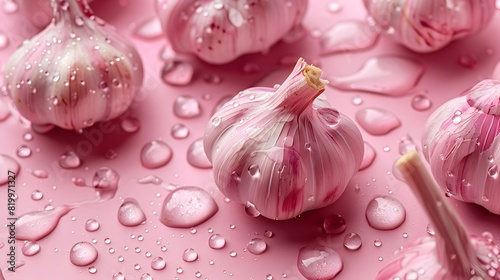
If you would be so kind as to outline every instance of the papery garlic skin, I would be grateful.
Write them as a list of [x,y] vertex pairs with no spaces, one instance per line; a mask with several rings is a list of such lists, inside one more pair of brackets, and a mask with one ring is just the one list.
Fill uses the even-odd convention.
[[[51,0],[16,0],[19,6],[21,11],[25,14],[26,18],[38,28],[43,28],[47,26],[51,21],[53,17],[53,9],[51,4]],[[87,0],[88,3],[95,1],[93,0]],[[104,0],[98,0],[101,1],[106,1]]]
[[229,62],[244,54],[257,52],[266,50],[277,42],[287,33],[300,24],[307,7],[308,0],[257,0],[253,1],[215,0],[206,1],[188,0],[183,1],[171,0],[156,0],[158,14],[167,38],[175,51],[183,53],[191,53],[208,63],[221,64]]
[[363,0],[369,14],[373,17],[374,21],[387,31],[397,41],[413,51],[425,53],[438,50],[449,44],[453,40],[473,34],[480,31],[489,23],[495,12],[495,0],[458,0],[454,1],[444,0]]
[[326,206],[337,200],[344,191],[350,179],[357,171],[362,162],[364,145],[361,133],[352,120],[330,107],[326,107],[323,99],[316,98],[324,91],[325,80],[320,79],[321,70],[300,59],[287,79],[277,89],[262,87],[246,89],[238,94],[213,115],[205,131],[204,144],[205,151],[213,166],[214,179],[221,192],[232,200],[248,205],[254,205],[258,212],[267,218],[281,220],[292,218],[306,211]]
[[53,124],[66,129],[78,130],[92,125],[96,122],[110,120],[122,114],[130,105],[143,80],[143,67],[138,52],[123,38],[115,33],[113,29],[100,19],[94,16],[85,0],[58,0],[53,2],[55,17],[50,25],[25,43],[13,53],[5,67],[4,83],[18,111],[33,124]]
[[495,214],[500,215],[500,140],[498,136],[500,132],[500,81],[494,80],[484,80],[477,84],[464,95],[447,102],[440,107],[430,116],[425,125],[422,138],[423,154],[431,166],[431,170],[439,185],[454,198],[467,202],[471,202],[481,205]]

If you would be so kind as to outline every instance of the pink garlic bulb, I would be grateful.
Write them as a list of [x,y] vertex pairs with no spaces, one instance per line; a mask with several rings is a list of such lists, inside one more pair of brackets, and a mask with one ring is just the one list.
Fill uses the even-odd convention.
[[396,166],[401,172],[404,178],[426,210],[429,217],[435,229],[435,236],[422,237],[408,247],[397,253],[396,258],[388,263],[377,275],[376,280],[413,279],[446,280],[453,280],[466,279],[477,280],[500,279],[500,245],[494,243],[491,233],[486,232],[481,235],[468,235],[463,224],[447,202],[444,196],[424,166],[415,150],[404,155],[397,161]]
[[495,12],[495,0],[458,0],[454,1],[442,0],[364,0],[366,8],[377,24],[388,31],[394,39],[408,48],[414,51],[424,53],[439,50],[455,39],[461,38],[477,32],[483,29],[489,22]]
[[320,78],[322,71],[318,68],[307,64],[303,59],[299,59],[293,71],[278,88],[257,87],[246,89],[238,94],[213,115],[205,131],[204,148],[208,159],[212,162],[214,179],[221,192],[229,198],[253,208],[265,217],[280,220],[292,218],[305,211],[326,206],[337,200],[344,191],[349,181],[359,168],[363,159],[364,143],[360,132],[352,120],[330,107],[325,106],[325,100],[317,98],[325,89],[326,81]]
[[[19,6],[21,11],[25,14],[26,18],[38,28],[43,28],[47,26],[51,21],[53,17],[53,9],[51,4],[51,0],[16,0]],[[91,2],[94,0],[87,0],[87,2]]]
[[4,83],[18,111],[33,124],[53,124],[63,128],[78,130],[90,126],[95,122],[113,119],[127,110],[143,80],[143,67],[138,52],[123,38],[116,34],[112,28],[93,14],[85,0],[54,0],[54,19],[50,25],[25,43],[13,53],[5,66],[5,78]]
[[447,102],[440,107],[430,116],[425,125],[422,138],[423,154],[430,164],[432,173],[443,190],[456,199],[467,202],[471,202],[481,205],[495,214],[500,215],[500,140],[498,136],[500,132],[500,81],[492,80],[485,80],[480,82],[463,95]]
[[260,0],[250,1],[218,0],[206,1],[188,0],[184,1],[170,0],[157,0],[157,9],[161,23],[167,38],[175,51],[183,53],[192,53],[204,61],[214,64],[221,64],[229,62],[244,54],[265,51],[295,27],[299,26],[307,8],[308,0]]

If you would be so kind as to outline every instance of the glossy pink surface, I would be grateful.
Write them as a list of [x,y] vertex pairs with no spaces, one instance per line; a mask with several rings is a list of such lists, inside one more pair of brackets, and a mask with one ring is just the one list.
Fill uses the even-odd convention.
[[[244,56],[230,64],[214,67],[189,57],[182,59],[194,65],[193,81],[186,86],[168,85],[161,78],[164,63],[159,55],[172,55],[163,51],[166,43],[162,37],[143,39],[134,34],[138,27],[155,16],[153,1],[125,0],[106,0],[91,3],[95,13],[118,28],[137,48],[145,65],[145,79],[143,88],[127,113],[111,123],[98,123],[81,134],[57,128],[45,134],[36,134],[19,116],[15,109],[0,125],[2,138],[0,152],[16,160],[20,166],[15,187],[18,193],[16,216],[44,209],[48,204],[57,207],[95,199],[95,189],[77,185],[91,185],[93,175],[100,167],[110,167],[120,174],[119,186],[115,197],[105,203],[84,205],[63,216],[54,231],[37,242],[41,251],[32,257],[21,253],[23,242],[17,241],[17,268],[15,273],[5,271],[9,244],[7,229],[0,230],[0,267],[7,280],[44,279],[112,279],[113,275],[123,274],[127,280],[140,278],[147,273],[155,279],[275,279],[304,279],[297,266],[300,249],[306,246],[324,246],[335,250],[343,261],[342,269],[334,279],[374,279],[380,269],[393,260],[395,251],[426,236],[429,220],[408,187],[393,176],[393,165],[399,154],[400,138],[410,136],[419,148],[423,125],[428,117],[437,107],[491,75],[500,58],[500,46],[496,41],[500,19],[500,11],[496,10],[491,23],[477,35],[454,41],[438,52],[427,54],[415,54],[395,42],[388,36],[382,35],[371,49],[321,56],[320,35],[342,20],[364,20],[366,13],[362,1],[335,0],[310,0],[304,21],[305,37],[290,44],[280,42],[266,53]],[[326,77],[346,76],[358,71],[369,58],[393,55],[414,59],[422,64],[425,70],[415,86],[402,96],[396,97],[358,91],[344,91],[328,86],[325,95],[330,103],[352,119],[361,109],[377,107],[387,109],[401,120],[401,126],[382,136],[371,135],[360,127],[364,140],[374,148],[376,156],[372,164],[354,176],[343,195],[333,205],[306,213],[288,221],[274,221],[261,217],[253,218],[245,212],[245,206],[226,199],[215,186],[211,170],[192,167],[187,160],[188,146],[201,137],[212,113],[221,100],[257,84],[270,87],[282,82],[300,56],[322,68]],[[220,210],[207,221],[193,228],[168,228],[159,221],[163,200],[177,186],[199,186],[212,195]],[[405,206],[406,218],[402,225],[394,230],[382,231],[371,228],[365,218],[367,202],[380,195],[391,195]],[[20,11],[6,13],[2,2],[0,6],[0,69],[17,46],[36,32]],[[500,243],[500,216],[494,215],[477,205],[449,199],[471,234],[479,235],[490,230],[496,243]],[[165,165],[153,170],[141,166],[140,149],[151,140],[162,140],[172,148],[172,159]],[[123,226],[117,219],[118,209],[127,197],[136,199],[147,219],[145,223],[134,227]],[[70,250],[77,242],[91,242],[98,252],[98,258],[89,266],[79,267],[70,263]],[[174,114],[174,103],[178,96],[193,96],[200,104],[201,114],[193,118],[183,118]],[[346,221],[346,231],[340,234],[326,234],[323,229],[324,218],[339,213]],[[59,166],[59,156],[69,151],[75,151],[83,162],[76,169],[64,169]],[[354,232],[359,234],[364,244],[357,250],[352,251],[343,247],[344,237]],[[7,185],[0,185],[0,224],[6,224]],[[257,256],[248,251],[248,243],[255,238],[261,238],[267,245],[266,251]],[[432,103],[429,110],[416,110],[411,106],[414,96],[424,94]],[[178,139],[172,135],[171,128],[180,122],[189,129],[188,137]],[[225,247],[216,250],[209,247],[209,238],[216,233],[225,239]],[[183,251],[192,247],[198,255],[198,260],[188,263],[183,260]],[[140,121],[140,128],[124,131],[122,121],[132,119]],[[25,145],[32,150],[30,157],[21,158],[16,153],[20,145]],[[473,68],[463,66],[459,61],[465,54],[477,61]],[[100,227],[95,231],[86,231],[88,219],[97,219]],[[45,170],[48,174],[47,179],[34,176],[28,170]],[[137,180],[155,174],[159,179],[142,185]],[[165,259],[166,267],[159,271],[151,267],[156,267],[157,257]],[[35,189],[44,194],[41,199],[32,200]],[[1,34],[7,35],[8,43],[2,43]],[[381,246],[373,245],[376,238],[382,242]],[[330,9],[335,2],[342,8]],[[10,107],[10,100],[2,96]]]

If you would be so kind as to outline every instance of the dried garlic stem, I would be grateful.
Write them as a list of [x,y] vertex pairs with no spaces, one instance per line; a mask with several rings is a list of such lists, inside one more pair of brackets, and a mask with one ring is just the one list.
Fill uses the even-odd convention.
[[328,81],[321,79],[322,70],[319,68],[311,65],[307,65],[303,71],[303,74],[305,77],[308,85],[314,89],[318,91],[324,91],[325,85]]
[[450,206],[445,200],[444,196],[437,185],[424,166],[416,151],[413,150],[400,158],[396,163],[397,168],[401,171],[402,175],[415,194],[427,211],[436,231],[437,240],[436,241],[437,246],[438,260],[449,269],[450,273],[455,276],[461,276],[461,279],[469,279],[471,276],[471,268],[478,273],[482,273],[475,257],[475,253],[464,226],[459,218]]

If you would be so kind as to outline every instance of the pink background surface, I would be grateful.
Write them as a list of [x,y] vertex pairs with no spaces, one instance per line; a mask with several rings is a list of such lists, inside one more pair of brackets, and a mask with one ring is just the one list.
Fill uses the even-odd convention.
[[[2,134],[0,153],[10,155],[20,163],[21,170],[17,179],[17,215],[44,208],[48,204],[56,206],[94,198],[93,189],[75,186],[70,179],[81,176],[89,183],[98,168],[105,166],[115,169],[121,176],[118,192],[113,200],[97,205],[81,207],[64,216],[53,233],[38,242],[41,252],[29,258],[20,252],[22,242],[17,242],[17,261],[26,263],[14,273],[4,271],[5,279],[110,279],[114,273],[121,272],[129,279],[138,279],[147,272],[155,279],[196,279],[195,272],[201,272],[201,279],[265,279],[269,274],[275,279],[303,279],[296,266],[298,250],[308,244],[326,244],[340,254],[344,262],[343,271],[334,279],[373,279],[379,269],[387,263],[398,249],[425,235],[429,221],[407,186],[391,175],[393,162],[398,158],[398,139],[409,134],[418,144],[423,125],[429,114],[444,102],[458,95],[481,80],[488,77],[500,59],[500,47],[497,39],[500,14],[498,10],[490,25],[478,35],[454,42],[441,51],[424,55],[414,54],[383,35],[374,47],[366,51],[320,56],[318,41],[313,35],[325,31],[337,22],[347,19],[362,19],[367,15],[361,1],[337,0],[343,9],[337,13],[327,12],[327,5],[335,1],[311,1],[303,24],[310,34],[293,44],[279,43],[266,53],[245,56],[228,65],[213,67],[193,59],[196,71],[192,84],[182,87],[168,86],[159,78],[163,62],[158,55],[166,43],[162,37],[146,40],[133,35],[136,26],[152,18],[154,14],[152,1],[126,0],[102,0],[92,4],[96,14],[115,26],[136,45],[142,57],[146,75],[140,97],[128,113],[141,121],[141,130],[130,134],[120,130],[119,121],[113,122],[113,132],[103,135],[103,140],[93,146],[90,154],[82,156],[83,165],[74,170],[62,170],[57,163],[59,156],[68,150],[75,150],[89,133],[99,133],[99,125],[88,129],[82,134],[56,129],[44,135],[33,133],[29,126],[20,122],[16,113],[0,124]],[[223,98],[256,84],[272,71],[281,70],[281,77],[292,69],[278,64],[283,55],[303,56],[308,62],[321,63],[325,77],[353,73],[369,58],[380,54],[395,54],[415,58],[425,66],[424,74],[414,89],[404,96],[396,98],[361,92],[344,92],[328,87],[325,94],[332,105],[353,118],[358,110],[368,107],[386,108],[401,118],[402,126],[384,136],[372,136],[361,129],[364,139],[376,149],[377,156],[372,166],[355,175],[343,196],[331,206],[306,213],[287,221],[272,221],[261,217],[253,218],[246,214],[242,205],[226,201],[213,182],[211,171],[192,168],[186,160],[187,149],[193,141],[203,136],[203,131],[216,104]],[[169,229],[158,221],[161,203],[169,191],[165,188],[171,184],[203,187],[212,194],[220,209],[214,217],[197,227],[194,234],[188,229]],[[369,227],[364,215],[367,204],[375,195],[390,194],[406,205],[407,219],[397,230],[381,231]],[[451,203],[463,219],[471,233],[492,232],[500,244],[500,218],[479,207],[450,199]],[[18,44],[36,33],[20,12],[5,14],[1,13],[0,30],[10,38],[10,46],[0,50],[0,69]],[[159,138],[166,142],[175,150],[171,162],[155,171],[140,166],[139,153],[145,143]],[[97,268],[96,274],[90,274],[87,267],[73,266],[69,260],[69,250],[78,241],[94,242],[100,256],[92,265]],[[136,227],[123,227],[116,218],[119,205],[128,197],[134,197],[147,215],[147,223]],[[191,95],[199,101],[203,111],[201,116],[193,119],[178,119],[172,112],[174,99],[180,95]],[[327,235],[322,230],[323,219],[334,213],[341,214],[347,222],[347,229],[342,235]],[[425,90],[432,101],[431,109],[423,112],[412,109],[411,100],[419,90]],[[269,246],[266,252],[258,257],[246,251],[247,242],[256,237],[264,239]],[[357,232],[364,242],[358,251],[349,251],[342,246],[344,236],[351,232]],[[226,247],[220,250],[209,249],[208,242],[210,228],[227,239]],[[190,137],[180,140],[172,138],[170,130],[175,123],[182,123],[190,129]],[[0,223],[6,224],[6,185],[0,187]],[[196,249],[200,259],[190,264],[182,261],[182,252],[188,248]],[[457,59],[466,54],[474,56],[478,64],[472,69],[460,66]],[[155,175],[163,179],[163,185],[139,184],[136,180],[147,175]],[[34,151],[30,157],[24,159],[16,157],[16,148],[24,143]],[[150,269],[152,258],[162,256],[168,266],[160,272]],[[86,232],[84,223],[91,218],[97,219],[101,226],[97,232]],[[223,80],[219,85],[209,84],[202,79],[206,73],[219,75]],[[244,73],[242,69],[247,62],[256,63],[261,69],[256,73]],[[35,178],[29,170],[43,169],[49,173],[48,179]],[[44,195],[40,201],[31,200],[31,192],[39,189]],[[363,103],[357,107],[350,100],[356,95],[363,97]],[[104,155],[110,149],[117,153],[116,159],[108,160]],[[0,243],[7,243],[7,230],[0,230]],[[35,138],[29,142],[22,139],[25,132],[32,132]],[[268,87],[281,82],[280,78],[265,80]],[[0,249],[0,260],[6,259],[7,245]],[[263,237],[266,229],[275,233],[272,238]],[[379,238],[384,245],[375,248],[373,241]],[[5,270],[6,261],[0,261],[0,269]],[[230,257],[229,251],[237,251],[237,257]],[[111,244],[104,244],[105,238],[111,238]],[[177,267],[182,267],[183,274],[176,273]],[[137,239],[140,234],[145,238],[142,242]],[[120,255],[124,257],[124,262],[117,261]],[[159,249],[166,244],[167,252]],[[135,264],[142,266],[139,270],[134,269]]]

